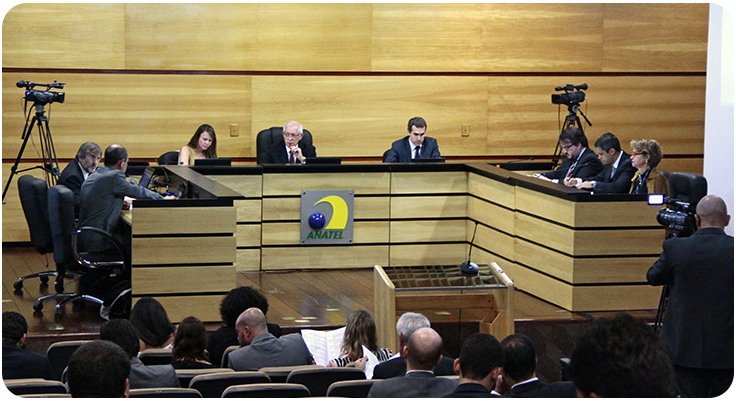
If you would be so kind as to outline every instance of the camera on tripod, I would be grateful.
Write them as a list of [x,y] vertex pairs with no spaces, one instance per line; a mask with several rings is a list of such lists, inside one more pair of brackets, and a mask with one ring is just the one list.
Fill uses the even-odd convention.
[[[53,92],[49,90],[53,88],[63,89],[65,84],[66,83],[59,83],[55,81],[50,84],[39,84],[21,80],[16,83],[16,86],[20,88],[26,88],[25,95],[25,100],[34,102],[34,104],[40,105],[44,105],[55,102],[63,103],[65,99],[65,92]],[[32,89],[37,86],[44,86],[48,89],[44,91]]]
[[661,209],[656,216],[658,223],[670,229],[671,236],[676,237],[687,237],[693,234],[697,229],[697,225],[695,219],[695,213],[692,212],[692,204],[676,199],[668,198],[660,194],[649,195],[648,203],[651,205],[663,205],[668,206]]
[[585,92],[581,92],[588,89],[588,85],[584,84],[576,86],[571,84],[567,84],[566,86],[556,87],[555,90],[558,91],[566,91],[562,94],[552,94],[552,103],[560,105],[573,105],[581,103],[585,100]]

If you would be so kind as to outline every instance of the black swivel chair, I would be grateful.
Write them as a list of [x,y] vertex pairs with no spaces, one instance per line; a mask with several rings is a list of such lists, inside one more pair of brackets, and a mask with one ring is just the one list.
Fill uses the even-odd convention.
[[[283,127],[271,127],[271,128],[262,130],[257,135],[257,163],[261,163],[263,159],[263,152],[265,152],[275,143],[281,142],[282,137]],[[307,130],[303,128],[303,137],[301,141],[306,145],[312,146],[312,134]]]
[[707,181],[705,177],[698,174],[686,172],[673,172],[669,175],[670,191],[670,198],[677,199],[684,202],[690,203],[692,212],[695,212],[695,207],[700,200],[707,195]]
[[179,155],[179,150],[175,151],[166,152],[159,156],[158,161],[158,165],[162,166],[163,165],[178,165]]

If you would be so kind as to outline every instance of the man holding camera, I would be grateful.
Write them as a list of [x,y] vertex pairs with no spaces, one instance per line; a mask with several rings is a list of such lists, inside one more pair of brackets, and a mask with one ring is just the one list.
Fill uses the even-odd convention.
[[648,271],[647,280],[652,285],[670,285],[670,291],[661,336],[674,366],[678,388],[682,397],[716,397],[724,393],[731,385],[734,373],[734,238],[723,231],[730,221],[725,202],[719,196],[707,195],[697,205],[695,218],[699,229],[691,236],[684,238],[677,237],[666,240],[663,245],[663,251],[659,259]]

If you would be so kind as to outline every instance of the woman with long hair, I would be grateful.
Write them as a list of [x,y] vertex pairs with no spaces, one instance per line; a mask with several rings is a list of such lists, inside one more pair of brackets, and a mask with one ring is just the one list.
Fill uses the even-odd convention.
[[204,159],[217,158],[217,142],[214,128],[210,125],[204,124],[198,128],[188,144],[183,147],[179,154],[179,165],[193,165],[195,159]]
[[374,354],[380,362],[387,360],[392,356],[391,350],[385,348],[379,349],[377,342],[377,331],[374,319],[366,310],[356,310],[348,317],[342,344],[340,357],[332,360],[328,364],[328,366],[335,367],[344,367],[357,361],[364,358],[362,345],[364,346]]
[[219,367],[210,363],[206,354],[206,330],[202,321],[195,317],[191,316],[182,320],[177,329],[173,344],[172,359],[171,365],[176,369],[206,369]]

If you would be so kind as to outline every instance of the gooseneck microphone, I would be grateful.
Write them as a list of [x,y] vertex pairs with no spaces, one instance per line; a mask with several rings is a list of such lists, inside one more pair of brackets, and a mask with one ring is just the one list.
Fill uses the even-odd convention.
[[478,223],[476,220],[475,224],[474,233],[470,243],[470,247],[467,261],[461,263],[459,267],[462,273],[466,275],[477,275],[479,272],[479,266],[475,263],[471,262],[471,255],[475,237],[477,232]]

